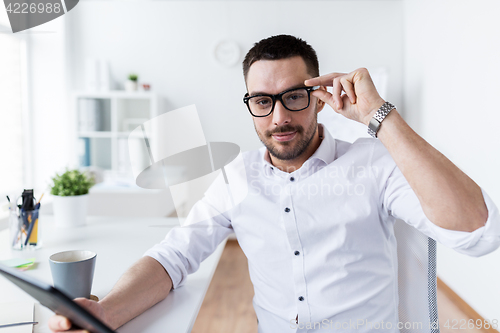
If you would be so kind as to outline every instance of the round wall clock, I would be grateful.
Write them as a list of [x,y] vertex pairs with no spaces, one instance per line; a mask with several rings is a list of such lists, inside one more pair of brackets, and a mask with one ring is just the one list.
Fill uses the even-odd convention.
[[238,45],[235,41],[228,40],[224,40],[216,44],[214,51],[214,56],[217,62],[222,65],[228,67],[234,66],[239,62],[240,58],[240,49]]

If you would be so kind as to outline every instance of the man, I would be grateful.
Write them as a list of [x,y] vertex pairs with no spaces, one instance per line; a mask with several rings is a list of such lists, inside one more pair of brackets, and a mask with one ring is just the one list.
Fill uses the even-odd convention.
[[[305,42],[292,36],[280,35],[257,42],[246,56],[243,65],[247,94],[244,100],[252,116],[257,134],[264,145],[260,150],[243,153],[249,194],[241,203],[201,222],[206,228],[176,228],[127,271],[110,293],[98,303],[83,299],[77,300],[113,328],[117,328],[166,297],[171,289],[180,287],[189,275],[233,230],[249,262],[249,269],[255,292],[254,305],[259,323],[259,332],[292,332],[290,323],[320,322],[325,319],[341,322],[362,319],[372,322],[393,322],[391,332],[397,332],[397,261],[393,223],[399,217],[443,244],[468,255],[479,256],[495,250],[500,244],[500,217],[497,209],[485,192],[446,158],[411,130],[396,110],[379,96],[366,69],[359,69],[349,74],[333,73],[320,77],[315,51]],[[376,139],[361,139],[352,144],[333,139],[325,127],[317,123],[317,115],[326,103],[343,116],[367,125]],[[191,216],[217,206],[217,188],[212,187],[193,208]],[[70,324],[65,317],[53,316],[49,325],[54,332],[68,329]],[[331,94],[325,86],[333,86]],[[368,332],[367,327],[355,331]]]

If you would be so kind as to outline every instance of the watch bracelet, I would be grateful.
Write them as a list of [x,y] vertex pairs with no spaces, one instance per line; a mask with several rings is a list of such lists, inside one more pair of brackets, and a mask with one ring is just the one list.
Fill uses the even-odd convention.
[[370,128],[371,122],[368,127],[368,132],[372,137],[377,138],[377,133],[380,128],[381,124],[381,123],[390,112],[391,111],[396,108],[393,104],[389,102],[385,102],[377,111],[374,115],[372,119],[372,120],[376,120],[378,122],[378,126],[374,129]]

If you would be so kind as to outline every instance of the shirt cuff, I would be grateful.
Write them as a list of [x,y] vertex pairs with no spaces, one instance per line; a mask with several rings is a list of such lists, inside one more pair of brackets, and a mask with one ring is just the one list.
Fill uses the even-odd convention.
[[184,284],[188,273],[182,261],[179,256],[175,254],[174,250],[158,244],[145,252],[143,256],[147,256],[151,257],[159,262],[164,268],[166,270],[172,281],[172,289],[176,289]]
[[490,253],[497,249],[500,245],[500,217],[499,210],[485,191],[481,188],[483,196],[488,212],[488,217],[485,225],[471,232],[451,230],[442,228],[431,222],[429,226],[439,238],[439,242],[446,246],[455,250],[460,253],[476,257]]

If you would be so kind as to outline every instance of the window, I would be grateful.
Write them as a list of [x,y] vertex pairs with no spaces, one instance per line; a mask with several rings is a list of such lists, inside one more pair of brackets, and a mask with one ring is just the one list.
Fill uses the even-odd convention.
[[10,193],[20,194],[29,174],[29,170],[27,158],[27,135],[28,128],[25,114],[26,106],[25,100],[26,94],[25,90],[26,82],[26,34],[15,35],[10,32],[10,28],[0,23],[0,69],[0,154],[2,162],[0,166],[0,204],[7,200],[5,196]]

